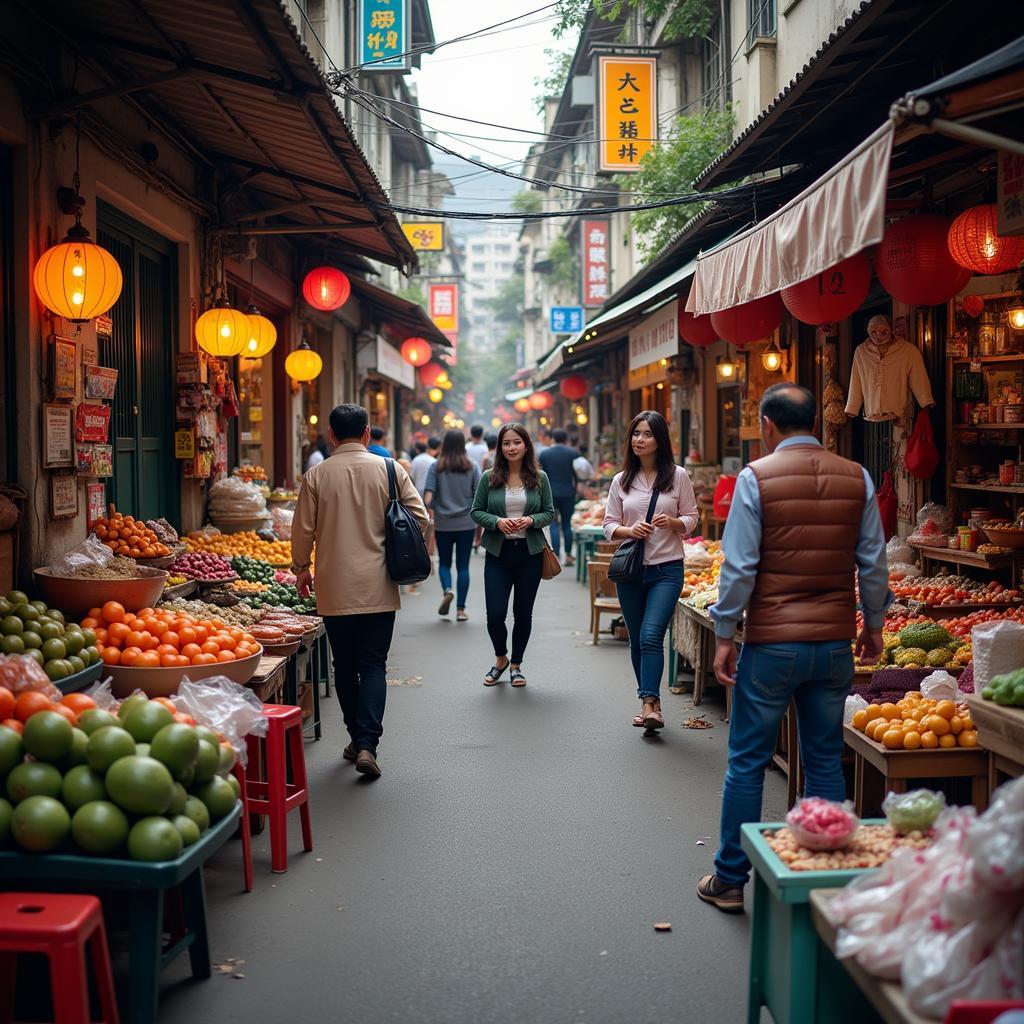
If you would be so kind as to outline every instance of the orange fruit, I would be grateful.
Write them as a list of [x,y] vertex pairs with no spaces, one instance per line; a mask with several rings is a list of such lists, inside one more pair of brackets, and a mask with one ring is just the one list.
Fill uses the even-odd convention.
[[111,623],[107,631],[108,636],[111,641],[123,642],[131,631],[128,625],[120,621]]
[[945,717],[935,714],[929,716],[923,724],[931,731],[940,737],[950,733],[950,726],[949,722]]
[[203,652],[196,656],[192,660],[192,664],[200,665],[217,664],[217,658],[215,654]]
[[959,715],[962,724],[963,730],[967,731],[974,730],[975,726],[970,715],[964,715]]
[[881,716],[882,712],[881,707],[877,704],[871,703],[864,709],[867,717],[867,721],[869,722]]
[[889,729],[883,734],[882,741],[883,746],[892,750],[903,748],[903,735],[902,731]]
[[6,720],[13,716],[16,702],[13,693],[6,687],[0,687],[0,720]]
[[955,715],[957,710],[955,702],[951,700],[942,700],[937,705],[935,709],[936,714],[948,720]]
[[52,710],[61,715],[73,726],[77,725],[78,717],[77,713],[70,707],[61,703],[53,705]]
[[963,723],[959,716],[955,715],[949,719],[950,729],[951,734],[958,735],[963,729]]
[[188,643],[183,646],[180,649],[181,654],[187,657],[191,660],[197,655],[203,653],[198,644],[194,643]]
[[141,649],[137,647],[129,647],[120,653],[120,664],[126,666],[135,666],[142,653]]
[[173,714],[177,711],[176,707],[170,699],[166,697],[156,697],[151,699],[155,703],[161,704],[169,710]]
[[217,656],[217,662],[228,662],[237,660],[234,652],[229,650],[221,650]]
[[180,642],[184,645],[191,644],[195,644],[197,640],[197,635],[196,630],[189,625],[183,625],[177,630]]
[[900,717],[900,709],[895,704],[888,702],[881,704],[880,710],[882,715],[886,718],[892,720]]
[[903,737],[903,748],[907,750],[914,750],[919,749],[922,745],[922,738],[920,733],[916,731],[908,731]]
[[101,658],[106,665],[116,665],[120,664],[121,651],[115,646],[105,646],[101,652]]
[[138,656],[135,663],[135,667],[146,668],[160,667],[160,656],[153,650],[145,651]]
[[168,627],[161,635],[160,639],[163,644],[175,647],[177,650],[180,646],[180,639],[177,633],[173,631]]
[[15,700],[14,717],[23,722],[27,721],[31,716],[41,711],[54,709],[54,704],[45,694],[35,691],[24,691]]
[[0,726],[6,727],[20,734],[23,732],[23,723],[19,720],[15,718],[7,718],[0,722]]
[[945,749],[956,747],[957,743],[957,738],[951,734],[948,733],[939,737],[939,747]]
[[880,718],[873,723],[869,723],[867,734],[874,740],[881,742],[883,734],[888,731],[889,726],[888,719]]
[[934,749],[938,747],[938,738],[935,733],[929,730],[921,734],[921,747],[925,749]]
[[215,655],[219,654],[221,649],[219,644],[213,640],[208,640],[201,644],[201,651],[208,654]]
[[978,735],[976,730],[972,729],[964,729],[956,739],[960,747],[969,748],[977,747],[978,742]]
[[155,649],[159,644],[159,639],[151,634],[147,630],[142,633],[143,640],[142,647],[144,651],[150,651]]
[[118,602],[114,601],[108,601],[103,606],[101,612],[102,619],[108,624],[123,621],[125,614],[125,607]]
[[96,701],[84,693],[71,693],[66,695],[61,699],[60,703],[65,706],[69,707],[76,715],[87,709],[92,709],[97,707]]
[[84,629],[88,628],[93,629],[100,625],[100,620],[91,616],[81,619],[80,626]]

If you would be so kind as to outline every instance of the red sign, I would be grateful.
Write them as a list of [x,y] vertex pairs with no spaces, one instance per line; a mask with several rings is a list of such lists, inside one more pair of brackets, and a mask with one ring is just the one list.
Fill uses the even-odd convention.
[[76,419],[75,434],[77,443],[107,443],[109,438],[110,407],[106,405],[85,403],[81,403],[76,408]]
[[429,297],[429,315],[439,329],[446,334],[458,332],[458,284],[431,284],[428,289]]
[[445,332],[446,337],[450,343],[451,347],[447,353],[442,353],[441,357],[447,365],[452,366],[457,365],[457,346],[458,338],[457,334],[450,332]]
[[476,411],[475,393],[472,391],[467,391],[464,400],[464,408],[467,413],[472,413]]
[[582,294],[584,307],[598,307],[604,304],[610,294],[610,270],[609,221],[605,219],[586,219],[582,221],[581,236]]

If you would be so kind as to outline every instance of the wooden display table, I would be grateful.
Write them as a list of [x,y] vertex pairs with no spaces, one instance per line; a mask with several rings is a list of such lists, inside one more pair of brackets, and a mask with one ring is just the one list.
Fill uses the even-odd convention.
[[989,776],[990,792],[1003,780],[1003,776],[1014,778],[1024,776],[1024,708],[1002,706],[974,694],[967,696],[972,718],[979,731],[979,738],[990,753]]
[[972,802],[980,814],[988,807],[989,752],[981,747],[922,750],[889,750],[846,723],[844,727],[844,741],[854,754],[854,799],[856,814],[863,815],[865,806],[865,789],[870,785],[868,766],[875,769],[882,781],[882,797],[887,792],[905,793],[911,781],[956,777],[967,777],[972,779]]
[[264,655],[259,661],[256,671],[247,685],[263,703],[284,703],[284,693],[286,682],[287,665],[288,659],[280,656]]

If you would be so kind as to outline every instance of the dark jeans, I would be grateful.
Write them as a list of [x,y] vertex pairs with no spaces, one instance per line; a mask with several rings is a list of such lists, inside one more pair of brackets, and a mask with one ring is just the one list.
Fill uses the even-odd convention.
[[457,573],[456,609],[465,609],[470,583],[469,565],[476,529],[456,531],[436,531],[437,547],[439,562],[438,574],[443,591],[450,591],[452,587],[451,565],[454,547]]
[[345,724],[356,750],[366,749],[375,754],[382,733],[386,698],[386,665],[395,623],[395,611],[323,617],[332,651],[337,692]]
[[573,536],[571,528],[571,519],[574,511],[576,500],[575,494],[567,497],[553,497],[553,504],[557,514],[550,527],[551,546],[556,555],[560,554],[561,537],[564,536],[565,553],[568,558],[572,553]]
[[843,719],[845,702],[855,675],[850,643],[846,641],[743,645],[739,660],[729,732],[729,757],[724,786],[720,831],[720,846],[715,858],[716,873],[726,886],[741,887],[748,881],[751,864],[740,846],[740,825],[761,820],[764,773],[771,760],[782,719],[792,699],[796,706],[800,751],[805,773],[804,796],[816,796],[833,801],[842,801],[846,794],[840,760],[843,748]]
[[659,699],[661,679],[664,671],[664,637],[682,589],[683,565],[681,560],[645,566],[643,581],[640,585],[617,583],[617,593],[628,632],[632,665],[638,686],[637,694],[639,698]]
[[499,556],[487,555],[485,565],[485,587],[487,626],[496,657],[508,654],[507,640],[508,636],[506,622],[509,599],[514,589],[511,664],[521,664],[532,628],[532,610],[541,580],[543,555],[539,553],[530,555],[527,540],[510,540],[505,537]]

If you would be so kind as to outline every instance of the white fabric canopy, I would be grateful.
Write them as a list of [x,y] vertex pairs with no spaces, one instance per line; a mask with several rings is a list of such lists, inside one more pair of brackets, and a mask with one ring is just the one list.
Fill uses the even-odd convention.
[[894,123],[889,120],[829,171],[771,216],[710,252],[698,256],[696,271],[685,309],[695,314],[705,314],[730,308],[776,292],[820,273],[838,262],[881,240],[885,226],[885,203],[894,131]]

